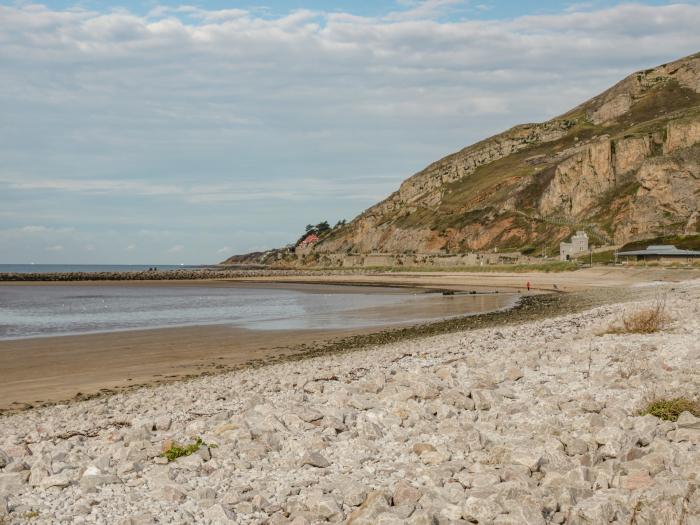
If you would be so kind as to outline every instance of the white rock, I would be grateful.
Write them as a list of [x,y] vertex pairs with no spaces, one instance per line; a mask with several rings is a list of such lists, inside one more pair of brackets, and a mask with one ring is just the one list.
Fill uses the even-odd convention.
[[159,431],[165,431],[169,430],[172,424],[172,420],[169,416],[165,415],[164,416],[160,416],[155,419],[154,424],[155,429]]
[[387,494],[379,491],[374,491],[368,495],[366,499],[358,509],[351,513],[347,521],[347,525],[374,525],[380,515],[386,512],[390,512]]
[[511,453],[511,461],[515,464],[522,465],[528,468],[532,472],[536,472],[544,462],[544,451],[533,445],[519,445]]
[[53,475],[45,478],[41,481],[39,486],[43,489],[46,489],[54,487],[60,488],[64,488],[70,485],[71,480],[66,474],[62,473],[60,474]]
[[239,523],[234,512],[230,509],[221,504],[215,504],[204,511],[204,515],[206,519],[210,520],[213,525],[238,525]]
[[312,451],[305,454],[301,461],[301,466],[308,465],[318,468],[325,468],[331,465],[330,463],[324,456],[317,452]]
[[29,474],[28,470],[22,472],[0,473],[0,495],[10,495],[20,491],[24,487],[28,480]]
[[1,449],[0,450],[0,469],[2,469],[6,467],[11,461],[11,459],[9,455]]
[[309,509],[317,516],[323,519],[328,520],[332,517],[340,513],[340,509],[337,503],[333,497],[329,495],[321,495],[320,497],[314,498],[308,502]]
[[478,498],[469,496],[462,507],[462,518],[468,521],[476,521],[480,523],[487,523],[493,521],[498,514],[502,513],[503,509],[496,503],[487,499]]
[[688,411],[683,411],[679,416],[677,420],[677,424],[678,428],[700,430],[700,418],[696,417]]

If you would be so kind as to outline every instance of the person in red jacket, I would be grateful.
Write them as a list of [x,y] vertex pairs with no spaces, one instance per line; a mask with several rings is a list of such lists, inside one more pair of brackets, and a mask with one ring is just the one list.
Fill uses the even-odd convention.
[[526,285],[527,286],[527,290],[530,291],[531,287],[531,284],[529,280]]

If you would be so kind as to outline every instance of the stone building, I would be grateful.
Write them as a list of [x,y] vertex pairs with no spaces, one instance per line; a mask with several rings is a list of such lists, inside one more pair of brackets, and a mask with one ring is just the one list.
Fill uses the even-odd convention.
[[560,242],[560,260],[567,261],[572,259],[577,256],[587,252],[589,248],[588,241],[588,235],[583,231],[577,231],[575,235],[573,235],[570,242]]

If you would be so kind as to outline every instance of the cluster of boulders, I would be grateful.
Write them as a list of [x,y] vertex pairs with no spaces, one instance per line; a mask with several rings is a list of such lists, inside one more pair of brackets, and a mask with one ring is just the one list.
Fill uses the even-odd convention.
[[[659,334],[599,334],[634,304],[604,306],[584,313],[515,326],[484,329],[393,344],[342,355],[289,362],[21,413],[0,419],[0,523],[88,523],[130,525],[155,523],[254,524],[442,525],[451,524],[540,525],[551,524],[700,524],[700,419],[685,411],[675,423],[638,413],[651,398],[697,396],[700,385],[700,282],[694,281],[669,289],[665,305],[674,323]],[[191,454],[169,461],[161,452],[193,444],[199,437],[203,443]]]

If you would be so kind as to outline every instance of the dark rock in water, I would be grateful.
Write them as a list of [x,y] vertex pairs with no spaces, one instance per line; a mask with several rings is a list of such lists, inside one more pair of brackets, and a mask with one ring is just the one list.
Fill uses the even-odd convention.
[[[308,275],[312,272],[301,270],[273,269],[256,270],[246,269],[208,269],[149,270],[129,272],[63,272],[41,273],[0,273],[0,281],[70,282],[75,281],[128,281],[181,280],[229,279],[245,277],[294,276]],[[373,273],[366,270],[346,270],[336,271],[314,271],[312,275],[341,275],[357,273]]]

